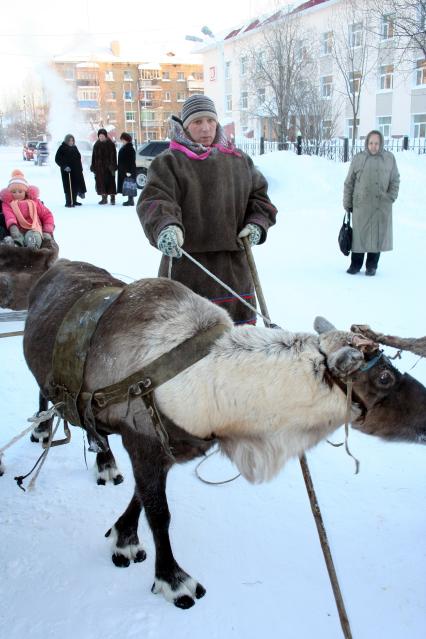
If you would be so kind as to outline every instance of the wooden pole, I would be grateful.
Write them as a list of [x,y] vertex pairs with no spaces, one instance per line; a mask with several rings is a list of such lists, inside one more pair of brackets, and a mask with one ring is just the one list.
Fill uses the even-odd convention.
[[[313,516],[316,524],[322,550],[333,592],[338,612],[343,633],[345,639],[352,639],[352,635],[350,626],[338,580],[322,516],[316,495],[311,475],[305,454],[303,454],[299,460],[308,495]],[[263,293],[248,237],[243,237],[242,239],[248,262],[252,276],[259,305],[263,316],[269,319],[269,325],[271,324],[270,318]],[[264,320],[265,327],[268,323]]]

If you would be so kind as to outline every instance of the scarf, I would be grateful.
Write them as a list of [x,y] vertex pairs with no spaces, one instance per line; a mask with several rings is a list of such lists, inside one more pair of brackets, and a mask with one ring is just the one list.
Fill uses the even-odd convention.
[[27,198],[26,202],[28,206],[28,210],[30,218],[30,223],[26,220],[21,211],[17,200],[11,200],[10,205],[19,225],[22,229],[29,230],[35,230],[42,234],[42,227],[37,213],[37,209],[35,203],[31,200]]
[[223,129],[218,122],[217,129],[214,143],[210,147],[206,147],[200,143],[194,142],[187,134],[184,129],[180,120],[173,116],[169,120],[170,134],[171,138],[170,149],[180,151],[184,153],[191,159],[200,160],[205,160],[212,152],[214,148],[220,152],[234,155],[238,157],[242,157],[230,140],[227,137]]

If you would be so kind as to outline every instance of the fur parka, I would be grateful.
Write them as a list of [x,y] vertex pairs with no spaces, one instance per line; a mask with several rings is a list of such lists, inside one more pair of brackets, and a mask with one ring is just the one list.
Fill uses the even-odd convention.
[[116,195],[115,173],[117,169],[117,154],[115,145],[108,137],[105,141],[97,140],[93,147],[91,164],[90,169],[95,175],[95,180],[96,192],[100,195]]

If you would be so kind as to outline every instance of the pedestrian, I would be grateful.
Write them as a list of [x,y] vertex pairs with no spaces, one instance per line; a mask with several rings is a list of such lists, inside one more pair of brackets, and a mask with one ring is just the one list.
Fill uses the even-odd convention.
[[266,179],[254,166],[250,157],[233,146],[226,136],[219,122],[214,102],[207,96],[194,94],[184,102],[180,119],[174,116],[170,120],[171,146],[155,158],[150,166],[147,182],[139,198],[137,212],[145,233],[151,244],[163,252],[159,270],[159,276],[168,276],[170,260],[175,257],[171,265],[171,278],[181,282],[197,293],[222,306],[228,311],[235,323],[255,323],[256,315],[199,267],[182,254],[181,247],[190,255],[252,305],[255,306],[254,285],[242,243],[240,238],[247,236],[251,245],[260,244],[266,240],[268,228],[275,223],[277,210],[268,197]]
[[77,196],[84,199],[86,191],[86,187],[83,172],[83,168],[81,159],[81,155],[75,143],[75,137],[71,134],[67,134],[56,152],[55,159],[56,164],[60,167],[63,186],[66,200],[65,207],[81,206],[81,202],[77,202]]
[[51,240],[54,228],[54,222],[53,213],[39,200],[39,189],[29,184],[20,170],[13,170],[7,187],[0,192],[0,196],[5,223],[10,235],[3,240],[18,246],[39,249],[43,240]]
[[364,260],[364,253],[367,253],[365,276],[375,276],[381,252],[393,250],[392,221],[392,206],[398,195],[400,178],[395,158],[392,153],[384,150],[384,139],[381,131],[373,130],[368,133],[365,142],[365,150],[354,157],[351,163],[344,185],[343,205],[346,211],[352,213],[353,236],[352,241],[351,264],[346,273],[355,274],[360,271]]
[[102,128],[98,130],[98,140],[95,142],[92,153],[92,159],[90,169],[95,175],[95,181],[96,191],[101,197],[99,204],[107,204],[107,196],[110,195],[110,201],[111,205],[115,205],[116,186],[115,181],[115,173],[117,169],[117,156],[115,144],[108,136],[106,129]]
[[[123,183],[126,177],[131,178],[136,182],[136,153],[132,141],[132,137],[128,132],[123,132],[120,137],[120,141],[123,143],[118,153],[118,165],[117,188],[117,193],[123,193]],[[123,202],[123,206],[134,206],[134,196],[128,196],[127,201]]]

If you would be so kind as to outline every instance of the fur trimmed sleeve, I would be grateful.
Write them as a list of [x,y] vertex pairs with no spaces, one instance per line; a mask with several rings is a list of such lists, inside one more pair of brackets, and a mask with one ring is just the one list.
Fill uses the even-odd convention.
[[39,199],[36,202],[37,209],[37,213],[42,227],[43,232],[49,233],[53,233],[55,227],[53,214]]

